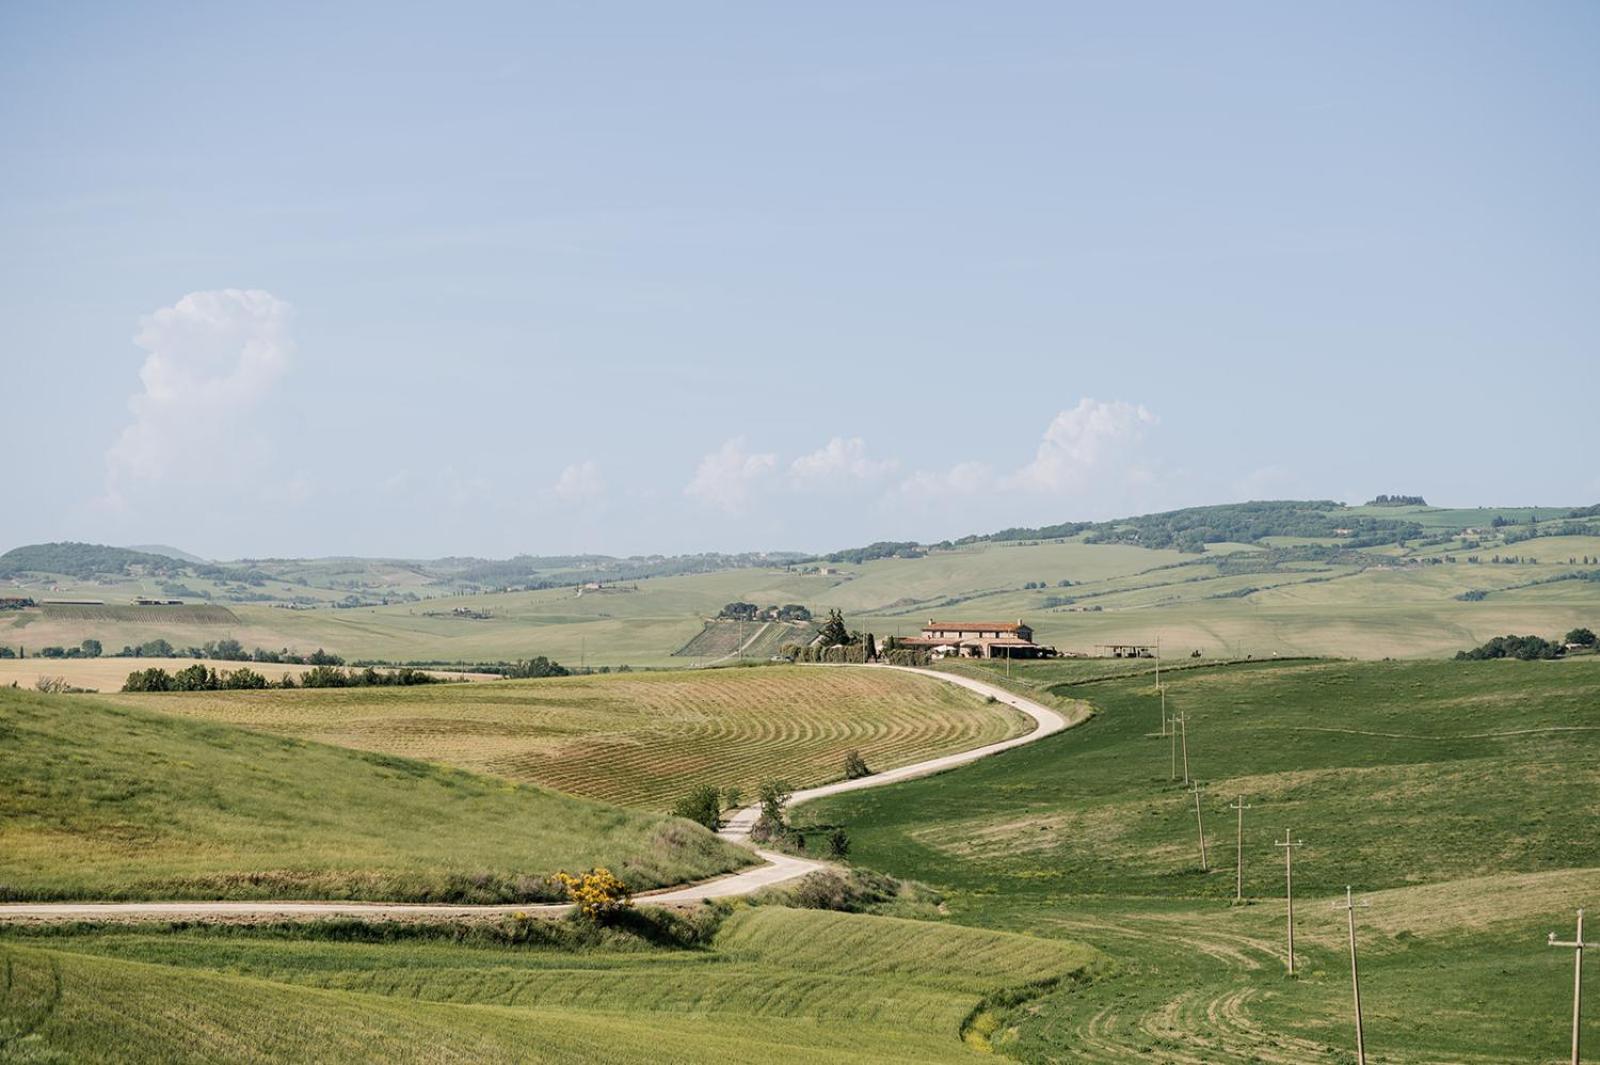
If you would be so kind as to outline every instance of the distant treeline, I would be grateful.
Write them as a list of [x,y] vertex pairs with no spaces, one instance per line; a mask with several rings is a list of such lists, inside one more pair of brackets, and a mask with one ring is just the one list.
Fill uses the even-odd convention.
[[264,675],[248,667],[220,671],[197,663],[171,673],[161,668],[151,668],[130,673],[121,690],[125,692],[165,692],[243,690],[277,688],[337,688],[411,686],[449,682],[450,678],[441,678],[425,672],[406,667],[384,672],[373,668],[347,670],[336,666],[320,665],[295,677],[286,673],[277,681],[268,680]]
[[1421,496],[1399,495],[1389,495],[1385,494],[1378,496],[1365,505],[1372,506],[1426,506],[1426,500]]
[[[1015,527],[984,535],[973,535],[929,545],[884,541],[819,557],[824,561],[859,563],[887,557],[919,557],[930,548],[947,549],[978,543],[1065,539],[1083,534],[1087,543],[1122,544],[1195,553],[1203,552],[1206,544],[1224,542],[1256,543],[1267,537],[1338,539],[1340,548],[1357,549],[1385,545],[1422,537],[1425,532],[1417,522],[1352,515],[1343,504],[1330,500],[1306,501],[1263,501],[1189,508],[1099,523],[1069,522],[1038,527]],[[1420,501],[1420,497],[1380,497],[1380,499]]]

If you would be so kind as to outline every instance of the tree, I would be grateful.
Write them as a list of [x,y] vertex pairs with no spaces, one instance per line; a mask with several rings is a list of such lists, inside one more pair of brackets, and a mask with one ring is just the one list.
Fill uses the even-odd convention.
[[878,655],[874,635],[870,632],[865,635],[864,652],[864,657],[865,661],[870,662],[877,661]]
[[153,667],[143,670],[137,670],[130,673],[122,688],[123,692],[163,692],[172,690],[172,677],[163,669]]
[[844,775],[847,780],[853,780],[863,778],[872,774],[859,750],[851,750],[844,757]]
[[80,645],[84,655],[91,657],[99,657],[103,652],[103,648],[100,640],[89,638],[85,638]]
[[828,619],[821,631],[821,636],[824,644],[828,646],[840,646],[850,643],[849,633],[840,611],[836,609],[830,609]]
[[174,650],[172,644],[163,638],[157,638],[142,643],[135,651],[135,657],[172,657]]
[[344,661],[342,657],[326,652],[320,647],[306,658],[307,664],[315,666],[338,666],[343,665]]
[[756,604],[739,601],[725,604],[718,617],[737,620],[753,620],[756,616],[759,609]]
[[245,667],[222,674],[220,680],[220,688],[227,690],[247,690],[264,689],[269,686],[266,678],[261,674]]
[[713,832],[719,831],[722,826],[722,794],[715,785],[703,784],[696,787],[676,802],[671,811],[672,815],[696,822]]
[[1565,642],[1569,644],[1575,644],[1582,647],[1595,647],[1600,641],[1592,630],[1586,627],[1580,627],[1569,631],[1565,637]]
[[786,806],[792,795],[792,786],[780,779],[770,779],[761,783],[758,788],[758,799],[760,806],[760,814],[752,831],[752,838],[761,841],[781,837],[786,829]]
[[835,828],[829,835],[827,840],[829,856],[835,859],[842,860],[848,856],[850,849],[850,840],[843,828]]

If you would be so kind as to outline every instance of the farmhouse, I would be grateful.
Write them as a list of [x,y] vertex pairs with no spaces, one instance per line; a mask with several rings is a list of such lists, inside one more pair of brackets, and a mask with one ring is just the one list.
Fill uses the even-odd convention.
[[1033,630],[1019,619],[1015,623],[983,621],[940,621],[929,619],[920,636],[899,639],[902,646],[926,650],[931,653],[983,658],[1033,658],[1054,656],[1055,650],[1033,642]]

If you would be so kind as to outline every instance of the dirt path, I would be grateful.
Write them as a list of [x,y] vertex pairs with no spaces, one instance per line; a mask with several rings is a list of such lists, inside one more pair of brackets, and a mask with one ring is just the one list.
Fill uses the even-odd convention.
[[[556,914],[568,910],[567,904],[457,905],[323,901],[178,901],[107,903],[0,903],[0,920],[50,921],[128,918],[207,919],[340,916],[376,918],[462,917],[507,914]],[[986,682],[934,670],[892,666],[845,667],[896,670],[930,676],[1017,709],[1035,722],[1034,730],[1011,739],[881,772],[865,778],[834,783],[795,792],[790,807],[826,796],[896,783],[945,771],[1060,732],[1089,718],[1087,706],[1077,707],[1069,717],[1039,703]],[[744,895],[826,868],[829,863],[757,849],[765,864],[702,883],[640,894],[636,900],[653,904],[691,903],[706,899]],[[747,844],[760,809],[753,805],[735,812],[720,833],[726,839]]]

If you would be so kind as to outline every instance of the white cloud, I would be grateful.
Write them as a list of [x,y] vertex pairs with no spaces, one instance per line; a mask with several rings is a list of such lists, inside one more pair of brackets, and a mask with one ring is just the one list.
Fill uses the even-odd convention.
[[917,502],[937,502],[953,498],[973,496],[994,486],[993,470],[986,464],[974,461],[959,462],[944,472],[919,471],[904,479],[896,489],[899,495]]
[[1114,463],[1125,459],[1142,438],[1145,428],[1158,420],[1146,407],[1121,401],[1104,402],[1085,397],[1075,407],[1058,413],[1047,428],[1032,461],[1007,479],[1008,485],[1044,493],[1058,493],[1084,488],[1092,475],[1105,472]]
[[831,438],[821,449],[795,459],[790,465],[790,475],[797,486],[806,488],[815,487],[835,487],[876,480],[895,471],[900,464],[894,459],[873,459],[868,457],[864,440],[860,437],[835,437]]
[[243,433],[245,416],[260,405],[287,371],[294,346],[290,334],[291,306],[262,290],[227,290],[192,293],[144,318],[134,342],[147,352],[140,374],[142,389],[128,400],[133,419],[106,454],[108,501],[119,505],[132,490],[162,485],[178,475],[201,476],[238,466],[237,446]]
[[749,453],[742,437],[728,440],[717,450],[701,458],[693,477],[684,490],[685,495],[729,513],[737,513],[743,510],[754,488],[776,469],[777,459],[773,453]]
[[582,502],[597,499],[605,493],[605,486],[597,464],[590,459],[582,462],[569,465],[562,471],[553,488],[554,494],[560,499],[571,502]]

